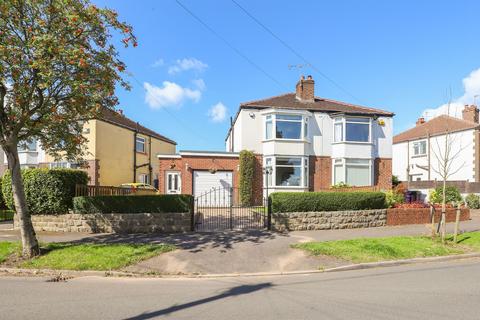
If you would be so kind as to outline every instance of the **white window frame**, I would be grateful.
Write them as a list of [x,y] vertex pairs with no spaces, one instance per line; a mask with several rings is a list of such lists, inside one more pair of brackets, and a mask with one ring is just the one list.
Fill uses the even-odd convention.
[[[32,152],[37,152],[38,150],[38,143],[36,139],[32,139],[31,141],[22,142],[18,144],[18,151],[19,153]],[[32,146],[34,146],[34,148],[29,148]]]
[[139,183],[148,184],[148,185],[150,184],[149,179],[149,174],[142,174],[144,173],[138,175],[138,177]]
[[[165,178],[165,193],[170,194],[180,194],[182,189],[182,184],[181,173],[178,171],[166,171]],[[177,189],[170,189],[168,184],[169,182],[169,176],[177,176]]]
[[[347,183],[347,165],[361,166],[368,167],[369,169],[369,184],[364,186],[373,186],[373,161],[372,159],[350,158],[336,158],[332,159],[332,185],[343,182],[343,183]],[[342,181],[336,182],[335,171],[335,167],[340,165],[343,169],[343,173],[344,181]],[[368,164],[347,164],[348,160],[363,160],[368,161]]]
[[[372,117],[368,117],[350,116],[344,115],[342,116],[333,118],[333,143],[351,143],[364,144],[368,144],[372,143]],[[363,141],[347,140],[346,131],[347,123],[351,123],[358,124],[368,125],[369,131],[369,137],[368,141]],[[337,139],[335,131],[335,125],[341,124],[342,129],[341,130],[342,135],[341,139]],[[349,119],[368,119],[368,123],[364,121],[353,121]]]
[[[428,147],[427,145],[428,145],[426,140],[422,140],[420,141],[416,141],[412,143],[413,152],[413,156],[423,156],[427,155],[427,151]],[[416,148],[417,144],[419,147],[422,143],[423,144],[425,145],[424,152],[422,153],[416,153]]]
[[[268,186],[269,188],[302,189],[307,189],[309,186],[309,158],[304,156],[276,155],[278,156],[268,156],[264,157],[264,168],[270,168],[270,179],[263,177],[263,186],[266,187],[266,181],[271,182]],[[300,171],[301,177],[299,186],[289,186],[277,185],[276,176],[277,166],[277,158],[292,158],[300,160],[300,165],[293,166],[289,165],[278,165],[280,167],[300,167]]]
[[[271,141],[275,140],[284,141],[308,141],[309,127],[308,119],[310,115],[300,113],[280,112],[275,113],[271,113],[265,114],[263,123],[264,131],[263,137],[264,141]],[[277,132],[276,128],[277,126],[277,122],[293,122],[300,123],[300,138],[277,138]],[[297,120],[277,119],[278,115],[283,116],[288,116],[301,117]],[[267,130],[267,122],[271,122],[271,128],[270,137],[268,137]]]
[[[145,153],[146,151],[146,139],[144,137],[138,136],[137,135],[135,142],[135,150],[136,152]],[[139,150],[138,147],[138,143],[142,144],[143,146],[143,150]]]
[[77,169],[79,168],[79,164],[77,163],[73,163],[65,161],[58,161],[56,162],[52,162],[47,165],[49,165],[49,169]]

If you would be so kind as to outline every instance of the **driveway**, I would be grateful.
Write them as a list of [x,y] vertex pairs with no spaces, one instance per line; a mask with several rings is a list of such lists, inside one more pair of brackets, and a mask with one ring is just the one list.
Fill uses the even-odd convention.
[[[133,234],[129,235],[113,234],[101,234],[97,235],[69,233],[38,233],[40,241],[51,242],[73,241],[77,242],[116,243],[122,242],[135,243],[170,243],[176,245],[179,249],[144,261],[136,265],[128,267],[127,271],[150,273],[175,274],[230,274],[269,272],[301,271],[332,267],[346,264],[346,261],[325,256],[317,257],[310,256],[301,250],[291,249],[290,245],[298,242],[339,240],[363,237],[381,237],[405,235],[428,235],[430,230],[428,225],[411,225],[405,226],[317,231],[304,231],[285,233],[277,233],[260,230],[205,233],[192,233],[167,235],[157,234]],[[460,223],[461,231],[475,231],[480,230],[480,215],[474,213],[472,220]],[[0,231],[0,241],[10,241],[18,239],[18,231]],[[448,228],[449,233],[453,231],[453,224],[449,223]]]

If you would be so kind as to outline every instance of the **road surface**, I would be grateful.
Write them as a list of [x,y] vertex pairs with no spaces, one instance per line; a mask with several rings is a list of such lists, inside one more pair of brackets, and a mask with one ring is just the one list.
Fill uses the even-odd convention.
[[87,277],[73,279],[66,282],[49,282],[42,278],[26,278],[0,277],[0,319],[7,319],[177,319],[242,319],[397,319],[480,319],[480,259],[470,259],[451,262],[421,264],[397,267],[332,273],[288,276],[242,277],[207,279],[130,279]]

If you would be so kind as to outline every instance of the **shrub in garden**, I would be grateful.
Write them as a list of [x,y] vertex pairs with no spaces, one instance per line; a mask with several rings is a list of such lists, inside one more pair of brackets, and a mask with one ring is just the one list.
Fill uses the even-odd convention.
[[[449,204],[460,202],[463,200],[461,195],[457,187],[453,186],[446,186],[446,203]],[[443,186],[440,186],[430,192],[429,197],[431,203],[436,204],[441,204],[443,201]]]
[[[69,209],[73,208],[73,199],[75,195],[75,188],[76,184],[88,184],[88,177],[86,172],[80,170],[64,169],[43,169],[26,169],[22,170],[22,176],[27,203],[28,208],[31,214],[63,214],[67,213]],[[11,174],[7,169],[2,181],[2,189],[6,205],[9,209],[14,210],[14,206],[11,182]]]
[[2,183],[2,179],[4,178],[0,177],[0,210],[3,209],[7,208],[6,207],[4,199],[2,189],[1,187]]
[[83,214],[94,213],[167,213],[190,212],[193,201],[193,196],[189,195],[136,195],[120,196],[89,196],[75,197],[73,201],[75,213]]
[[379,192],[276,192],[270,195],[272,212],[278,213],[295,212],[326,211],[361,210],[386,208],[385,193]]
[[255,166],[255,155],[250,151],[244,150],[240,152],[239,159],[239,190],[240,200],[241,204],[245,205],[249,205],[252,203],[253,195],[253,182]]
[[390,208],[396,206],[396,205],[404,203],[405,199],[404,194],[399,192],[395,189],[393,189],[386,192],[385,191],[386,201],[387,207]]
[[467,204],[467,206],[471,209],[480,209],[480,196],[475,194],[470,194],[466,196],[465,200]]

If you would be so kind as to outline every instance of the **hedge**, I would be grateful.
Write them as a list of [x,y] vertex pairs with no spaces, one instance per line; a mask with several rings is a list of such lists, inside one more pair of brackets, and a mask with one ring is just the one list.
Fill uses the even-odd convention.
[[381,192],[275,192],[270,195],[271,207],[273,213],[301,212],[328,211],[360,210],[375,209],[381,209],[387,207],[385,194]]
[[0,177],[0,210],[3,209],[7,208],[6,207],[4,199],[2,190],[1,185],[2,187],[2,181],[3,177]]
[[239,159],[239,187],[240,201],[242,205],[251,205],[253,196],[253,184],[255,165],[255,155],[250,151],[244,150],[240,152]]
[[[67,214],[69,209],[73,208],[73,199],[75,195],[75,188],[76,184],[88,184],[88,177],[86,172],[80,170],[64,169],[26,169],[22,170],[22,175],[27,204],[29,210],[31,214]],[[9,209],[14,210],[14,206],[11,182],[11,174],[7,169],[2,181],[2,189],[6,205]]]
[[190,195],[129,195],[127,196],[94,196],[90,197],[86,196],[79,197],[75,197],[73,201],[74,212],[79,214],[98,213],[171,213],[190,212],[194,198]]

